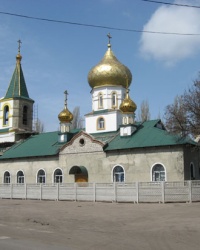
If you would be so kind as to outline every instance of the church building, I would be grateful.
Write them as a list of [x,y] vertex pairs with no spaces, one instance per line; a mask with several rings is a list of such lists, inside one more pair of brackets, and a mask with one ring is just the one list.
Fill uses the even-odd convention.
[[68,99],[68,92],[64,91],[64,108],[58,115],[59,131],[36,133],[33,129],[33,100],[29,96],[21,65],[20,42],[16,61],[16,66],[5,96],[0,99],[0,146],[1,150],[0,163],[0,183],[44,183],[48,184],[84,182],[95,183],[111,183],[116,182],[129,183],[138,181],[142,182],[163,181],[179,181],[200,179],[200,169],[199,148],[195,142],[188,138],[183,138],[170,134],[159,119],[142,122],[135,121],[136,105],[130,96],[129,90],[132,80],[132,75],[129,69],[118,60],[112,50],[110,40],[109,34],[107,50],[101,61],[88,72],[88,82],[91,88],[92,103],[90,112],[85,115],[85,129],[73,129],[69,128],[74,117],[67,107]]

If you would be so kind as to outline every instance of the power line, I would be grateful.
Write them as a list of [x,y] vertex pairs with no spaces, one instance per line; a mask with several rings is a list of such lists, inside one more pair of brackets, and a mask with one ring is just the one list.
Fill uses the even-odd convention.
[[58,23],[73,25],[82,26],[88,27],[105,29],[122,31],[140,33],[146,33],[155,34],[170,35],[189,36],[200,36],[200,34],[198,33],[188,33],[170,32],[161,32],[157,31],[139,30],[133,29],[119,28],[115,27],[98,25],[88,24],[76,22],[65,21],[52,19],[35,17],[31,16],[24,15],[12,13],[6,12],[1,12],[0,10],[0,14],[8,15],[23,18],[32,19],[40,21],[44,21]]
[[193,5],[185,4],[172,3],[160,1],[150,0],[141,0],[141,1],[153,3],[161,4],[172,5],[182,7],[198,8],[200,8],[200,6]]

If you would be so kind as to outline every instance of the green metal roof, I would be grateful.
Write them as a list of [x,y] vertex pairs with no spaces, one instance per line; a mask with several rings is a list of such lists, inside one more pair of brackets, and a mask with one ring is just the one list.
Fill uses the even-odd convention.
[[173,135],[169,133],[165,130],[157,127],[156,125],[159,124],[160,120],[150,120],[152,121],[147,121],[138,126],[136,131],[130,136],[120,136],[120,134],[119,134],[109,143],[105,149],[105,151],[118,150],[122,149],[139,148],[148,147],[167,146],[188,144],[192,144],[195,145],[197,144],[193,141],[187,138],[182,138],[178,136]]
[[15,69],[10,82],[8,89],[4,98],[4,99],[15,98],[23,98],[28,99],[33,101],[33,100],[29,98],[29,96],[25,81],[25,80],[22,69],[21,64],[18,62],[17,61]]
[[[188,138],[186,139],[176,136],[170,134],[165,130],[161,127],[160,129],[157,125],[160,124],[160,120],[154,120],[150,121],[147,121],[141,124],[134,124],[137,129],[131,136],[120,136],[119,131],[108,132],[93,134],[91,134],[95,139],[103,142],[107,143],[104,149],[105,151],[118,150],[137,148],[152,147],[170,146],[177,145],[189,144],[196,145],[196,143]],[[58,131],[54,132],[50,132],[42,133],[37,135],[33,135],[27,139],[14,145],[9,149],[1,156],[0,155],[0,160],[8,159],[32,157],[49,156],[57,155],[59,153],[59,149],[63,146],[64,143],[58,143]],[[71,130],[72,137],[80,131],[80,128],[75,130]]]
[[112,140],[119,132],[120,131],[115,131],[111,132],[104,132],[91,134],[95,139],[100,141],[104,143],[106,143]]
[[3,154],[0,158],[1,161],[1,159],[22,158],[27,157],[46,156],[50,156],[58,154],[59,148],[63,145],[58,143],[58,133],[57,131],[55,132],[49,132],[43,133],[36,135],[34,135],[25,140],[14,145]]
[[[32,135],[32,136],[25,140],[15,144],[10,148],[1,156],[0,155],[0,160],[6,159],[21,158],[31,157],[50,156],[57,155],[59,151],[59,150],[63,145],[65,143],[59,143],[58,141],[58,137],[59,131],[55,131],[53,132],[49,132],[41,133],[36,135]],[[72,134],[72,137],[80,131],[80,129],[74,129],[69,132]]]

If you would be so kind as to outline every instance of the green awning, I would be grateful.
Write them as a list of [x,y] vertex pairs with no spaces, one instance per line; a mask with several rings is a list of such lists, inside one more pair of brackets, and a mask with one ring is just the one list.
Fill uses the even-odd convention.
[[79,174],[88,175],[88,173],[87,169],[83,166],[74,166],[70,169],[69,174],[75,174],[73,175]]

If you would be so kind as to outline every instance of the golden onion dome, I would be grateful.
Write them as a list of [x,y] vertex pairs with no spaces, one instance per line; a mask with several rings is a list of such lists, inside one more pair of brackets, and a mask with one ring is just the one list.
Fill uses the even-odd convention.
[[59,113],[58,118],[60,122],[64,123],[68,123],[72,121],[73,119],[73,114],[68,110],[67,105],[67,95],[68,95],[67,91],[64,92],[65,96],[65,100],[64,109]]
[[73,119],[73,115],[66,107],[59,113],[58,117],[59,121],[63,123],[68,123],[72,121]]
[[134,113],[136,111],[137,107],[137,105],[133,102],[129,96],[129,90],[127,90],[126,96],[125,98],[120,105],[119,110],[120,108],[121,112],[126,113]]
[[111,48],[110,40],[109,39],[108,49],[105,54],[102,60],[95,66],[89,71],[88,78],[88,82],[91,87],[91,88],[95,88],[103,86],[122,86],[126,88],[130,86],[132,79],[132,75],[130,71],[126,66],[119,62],[117,58],[115,56]]

